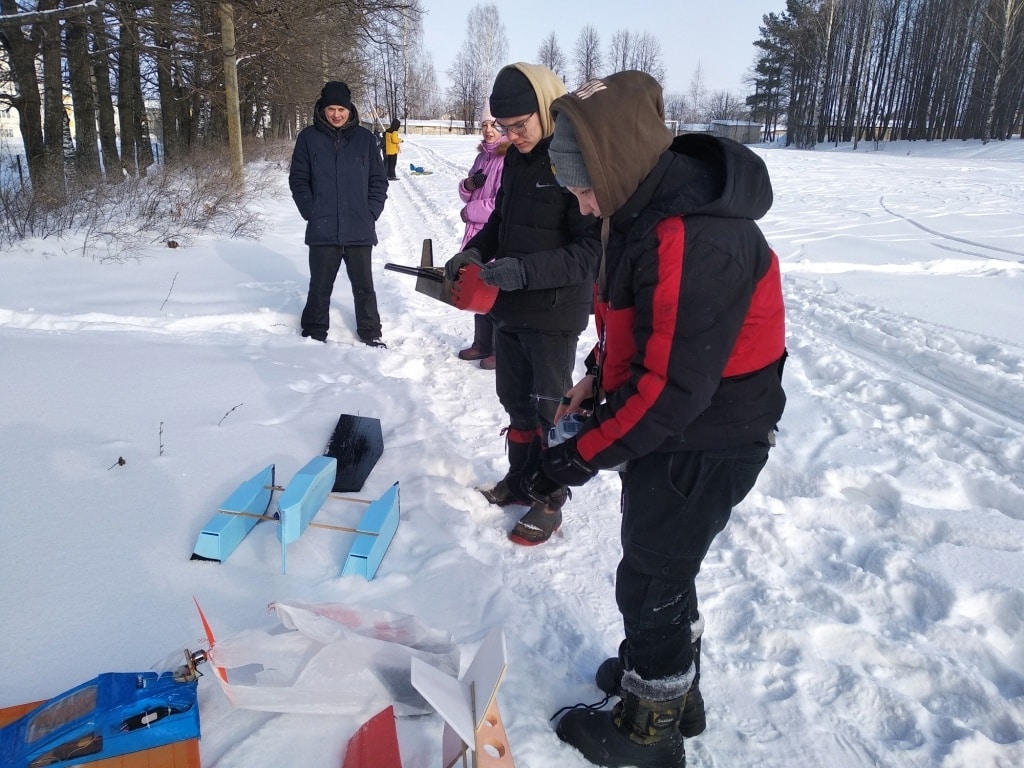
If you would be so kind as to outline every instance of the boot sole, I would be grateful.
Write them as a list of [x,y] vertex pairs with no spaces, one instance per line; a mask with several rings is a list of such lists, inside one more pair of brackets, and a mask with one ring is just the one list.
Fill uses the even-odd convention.
[[[613,745],[599,734],[589,734],[585,723],[576,723],[574,727],[567,727],[569,721],[563,718],[556,727],[556,734],[560,740],[573,747],[588,760],[596,765],[623,768],[635,766],[645,766],[645,768],[685,768],[686,762],[682,738],[679,742],[677,753],[663,751],[652,749],[646,754],[632,750],[627,750],[630,754],[613,749]],[[610,715],[606,710],[599,712],[589,712],[581,717],[590,718]]]
[[541,539],[527,539],[513,532],[509,534],[509,540],[514,543],[523,546],[535,546],[549,541],[552,535],[560,529],[557,527],[552,530],[552,534],[545,538]]

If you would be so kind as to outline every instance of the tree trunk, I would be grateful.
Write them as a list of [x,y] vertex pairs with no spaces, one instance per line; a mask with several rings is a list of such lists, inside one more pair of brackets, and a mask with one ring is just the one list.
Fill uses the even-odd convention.
[[237,72],[233,10],[232,3],[222,1],[219,6],[223,47],[224,77],[228,137],[232,174],[236,181],[242,180],[243,160]]
[[[145,176],[148,168],[154,164],[154,157],[148,113],[146,109],[144,97],[141,86],[140,64],[137,57],[133,63],[134,76],[131,81],[130,85],[133,90],[132,101],[133,106],[134,132],[136,139],[138,165],[140,176]],[[137,46],[134,53],[138,54]]]
[[[45,157],[42,118],[42,103],[35,66],[35,57],[39,47],[39,35],[34,26],[27,36],[20,27],[0,28],[0,37],[8,54],[9,63],[18,94],[12,101],[19,114],[19,125],[25,149],[29,176],[33,184],[42,183],[44,175]],[[12,15],[21,10],[15,0],[0,0],[0,9],[5,14]]]
[[75,163],[77,179],[84,183],[89,184],[100,175],[100,165],[96,119],[96,102],[92,87],[92,74],[88,43],[88,34],[85,19],[78,18],[68,21],[65,38],[68,55],[69,83],[75,118],[75,136],[76,144]]
[[[64,135],[67,116],[64,110],[60,26],[56,17],[50,16],[39,22],[42,67],[43,93],[44,165],[44,181],[48,195],[53,202],[63,201],[65,195],[64,158]],[[58,0],[49,0],[38,4],[39,11],[48,11],[56,7]]]
[[117,55],[117,105],[122,167],[129,176],[136,176],[138,172],[137,141],[135,133],[136,121],[134,117],[135,106],[132,102],[134,94],[131,84],[136,75],[133,67],[135,43],[135,35],[132,23],[134,16],[134,9],[130,4],[120,0],[118,4],[119,21]]
[[1019,57],[1021,45],[1020,39],[1024,32],[1022,28],[1022,17],[1024,17],[1024,0],[1004,0],[994,4],[986,19],[992,31],[991,44],[985,47],[985,53],[991,60],[994,79],[987,108],[982,138],[986,143],[992,138],[1003,138],[1005,127],[998,124],[997,113],[1000,108],[1000,101],[1011,101],[1011,94],[1005,92],[1004,83],[1013,67],[1020,66],[1019,58],[1011,56],[1014,50]]
[[161,118],[161,135],[165,164],[172,164],[178,160],[181,147],[180,127],[178,121],[178,109],[175,96],[172,67],[172,52],[174,44],[173,30],[171,26],[171,9],[169,0],[155,0],[153,7],[154,20],[153,33],[156,48],[155,55]]
[[104,173],[107,181],[116,182],[122,179],[122,168],[118,149],[112,92],[110,82],[110,73],[111,63],[109,54],[110,40],[101,13],[97,12],[90,15],[89,22],[92,31],[93,47],[92,59],[93,79],[95,83],[100,146]]

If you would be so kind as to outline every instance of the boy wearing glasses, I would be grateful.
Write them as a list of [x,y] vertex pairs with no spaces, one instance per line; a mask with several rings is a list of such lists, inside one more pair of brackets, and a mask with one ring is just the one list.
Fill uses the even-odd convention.
[[589,320],[600,245],[596,218],[581,213],[575,199],[555,181],[548,153],[554,126],[548,107],[567,90],[555,73],[540,65],[518,63],[505,66],[495,78],[489,101],[496,128],[507,136],[512,148],[507,153],[494,211],[482,229],[445,265],[446,278],[457,281],[460,269],[472,263],[482,264],[481,278],[500,290],[490,314],[496,328],[496,393],[510,420],[507,432],[509,467],[505,477],[483,495],[498,506],[522,504],[530,507],[509,535],[518,544],[533,545],[545,542],[562,523],[561,508],[567,497],[567,488],[557,489],[540,502],[515,492],[509,484],[529,463],[532,443],[540,444],[553,422],[558,397],[570,387],[579,336]]

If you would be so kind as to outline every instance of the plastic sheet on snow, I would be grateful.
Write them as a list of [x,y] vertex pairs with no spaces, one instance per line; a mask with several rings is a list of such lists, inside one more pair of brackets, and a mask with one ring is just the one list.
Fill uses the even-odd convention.
[[360,715],[394,705],[396,715],[407,716],[432,712],[431,707],[411,685],[411,659],[415,656],[455,677],[459,670],[458,651],[449,634],[425,626],[412,616],[339,604],[312,604],[276,602],[269,605],[282,624],[272,631],[246,630],[230,638],[217,641],[211,653],[211,664],[226,670],[228,683],[215,676],[233,707],[270,712]]

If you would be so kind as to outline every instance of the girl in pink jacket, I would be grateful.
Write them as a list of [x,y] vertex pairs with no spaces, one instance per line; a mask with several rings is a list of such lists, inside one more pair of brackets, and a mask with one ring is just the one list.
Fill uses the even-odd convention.
[[[479,152],[467,176],[458,185],[459,196],[464,204],[460,214],[466,226],[462,243],[463,247],[484,225],[494,210],[495,198],[501,183],[501,176],[509,139],[497,131],[487,101],[485,101],[481,117],[482,142],[479,146]],[[465,360],[480,360],[480,367],[489,370],[494,370],[496,361],[493,351],[493,324],[488,316],[479,314],[474,316],[474,339],[472,345],[458,353],[459,358]]]

